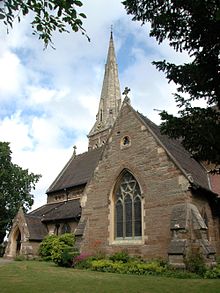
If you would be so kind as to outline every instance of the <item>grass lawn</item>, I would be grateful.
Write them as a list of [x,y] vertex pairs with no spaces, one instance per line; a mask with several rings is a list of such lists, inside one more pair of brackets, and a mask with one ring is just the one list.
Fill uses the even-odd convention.
[[127,275],[76,270],[68,268],[62,268],[58,267],[52,263],[33,261],[20,261],[4,264],[0,264],[0,293],[33,293],[37,292],[44,293],[66,293],[72,292],[76,293],[80,292],[87,293],[95,292],[100,293],[108,292],[127,293],[131,292],[158,293],[171,293],[180,292],[195,293],[193,292],[205,293],[220,292],[220,280],[188,279],[179,279],[158,277]]

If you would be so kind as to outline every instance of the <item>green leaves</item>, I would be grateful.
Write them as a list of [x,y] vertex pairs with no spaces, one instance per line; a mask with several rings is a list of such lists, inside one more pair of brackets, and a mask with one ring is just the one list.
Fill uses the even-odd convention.
[[25,169],[23,169],[17,165],[11,162],[11,151],[8,142],[0,142],[0,243],[3,241],[6,231],[10,228],[12,220],[15,216],[21,206],[22,206],[26,212],[32,206],[33,202],[33,196],[30,191],[35,188],[35,184],[39,181],[40,175],[36,175],[32,173]]
[[[220,137],[220,47],[220,0],[164,0],[127,0],[123,2],[128,14],[133,14],[133,20],[143,21],[142,23],[150,22],[151,25],[150,36],[155,37],[159,44],[165,40],[168,40],[170,45],[177,51],[181,52],[186,50],[191,58],[190,62],[180,65],[173,64],[166,61],[153,62],[157,69],[164,72],[169,82],[174,82],[177,86],[177,93],[174,95],[178,106],[180,109],[178,118],[165,112],[160,113],[163,121],[162,128],[163,133],[167,134],[171,137],[181,139],[184,146],[193,156],[202,161],[207,161],[217,166],[220,172],[220,159],[219,155],[220,151],[219,145]],[[206,108],[192,107],[192,102],[202,100]]]
[[10,0],[8,1],[4,1],[4,6],[0,10],[0,21],[2,20],[8,31],[11,26],[12,29],[13,23],[17,18],[20,23],[21,15],[25,16],[31,12],[33,13],[33,20],[31,23],[33,30],[33,34],[38,36],[38,38],[44,42],[45,49],[49,44],[52,46],[52,36],[55,31],[59,31],[61,33],[65,32],[69,32],[69,28],[76,32],[79,31],[89,39],[83,27],[82,19],[86,19],[86,15],[81,12],[79,14],[75,7],[80,7],[83,5],[81,1],[71,0],[28,0],[24,1],[20,0]]

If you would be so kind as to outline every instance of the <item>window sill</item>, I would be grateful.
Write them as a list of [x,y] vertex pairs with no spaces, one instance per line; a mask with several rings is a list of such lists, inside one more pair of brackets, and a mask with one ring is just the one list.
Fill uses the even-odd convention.
[[140,238],[141,239],[115,239],[114,242],[113,240],[111,244],[114,245],[142,245],[144,244],[144,240]]

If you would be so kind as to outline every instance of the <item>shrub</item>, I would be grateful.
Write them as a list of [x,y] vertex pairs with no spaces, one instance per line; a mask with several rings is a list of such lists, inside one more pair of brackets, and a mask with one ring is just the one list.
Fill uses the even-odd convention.
[[168,269],[164,271],[163,276],[168,277],[182,279],[197,279],[202,277],[198,275],[198,274],[190,272],[186,270],[182,269],[178,269],[172,268],[173,269]]
[[204,277],[204,278],[209,279],[219,279],[220,277],[220,264],[217,265],[217,266],[211,269],[209,269],[205,272]]
[[57,239],[58,236],[54,235],[50,235],[46,236],[40,245],[39,250],[38,252],[41,257],[46,261],[51,261],[52,259],[52,252],[54,244]]
[[66,234],[63,234],[59,236],[58,235],[59,242],[62,242],[68,246],[73,247],[75,243],[75,239],[73,234],[69,233],[64,233]]
[[60,245],[60,247],[56,250],[54,250],[52,254],[52,258],[53,262],[60,266],[69,267],[71,267],[73,263],[73,260],[76,255],[78,255],[78,250],[73,247],[66,246],[65,243],[64,245]]
[[61,236],[51,235],[47,236],[42,242],[39,249],[39,255],[45,260],[51,260],[60,266],[72,266],[72,261],[74,257],[78,254],[78,250],[74,247],[75,242],[74,235],[70,233],[65,233],[67,234],[59,235]]
[[127,263],[130,259],[130,257],[126,251],[121,251],[123,252],[117,252],[108,258],[114,262],[119,261],[120,261],[124,263]]
[[119,272],[117,268],[118,267],[123,263],[116,262],[118,263],[115,263],[111,260],[105,259],[101,259],[103,260],[95,260],[91,261],[91,269],[96,271],[105,272]]
[[186,267],[187,270],[193,273],[195,273],[201,276],[203,276],[205,273],[207,269],[203,256],[201,253],[193,253],[195,254],[190,254],[186,259],[185,261]]
[[149,275],[153,274],[154,275],[158,275],[165,271],[165,268],[161,266],[158,262],[151,262],[147,263],[135,261],[131,261],[126,263],[124,263],[121,261],[113,261],[109,259],[110,260],[95,260],[91,262],[91,269],[97,271],[107,272],[118,273],[127,273],[141,275],[145,275],[143,274]]

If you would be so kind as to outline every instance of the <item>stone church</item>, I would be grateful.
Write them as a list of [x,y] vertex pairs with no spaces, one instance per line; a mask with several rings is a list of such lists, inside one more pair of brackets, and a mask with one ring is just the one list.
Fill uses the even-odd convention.
[[75,234],[77,244],[81,252],[92,253],[102,252],[108,254],[124,250],[133,255],[138,255],[146,259],[162,258],[177,266],[183,266],[185,256],[192,252],[199,252],[203,254],[207,263],[212,264],[215,260],[215,256],[220,254],[220,177],[210,175],[205,165],[198,162],[185,150],[179,141],[170,139],[166,136],[160,134],[159,127],[132,107],[128,95],[128,89],[124,91],[125,97],[122,103],[113,38],[111,33],[103,83],[98,111],[95,123],[88,135],[88,151],[77,156],[75,152],[47,191],[47,203],[26,215],[21,208],[13,222],[5,255],[10,258],[20,254],[30,257],[37,255],[38,247],[45,236],[49,234],[61,234],[67,232],[71,232]]

